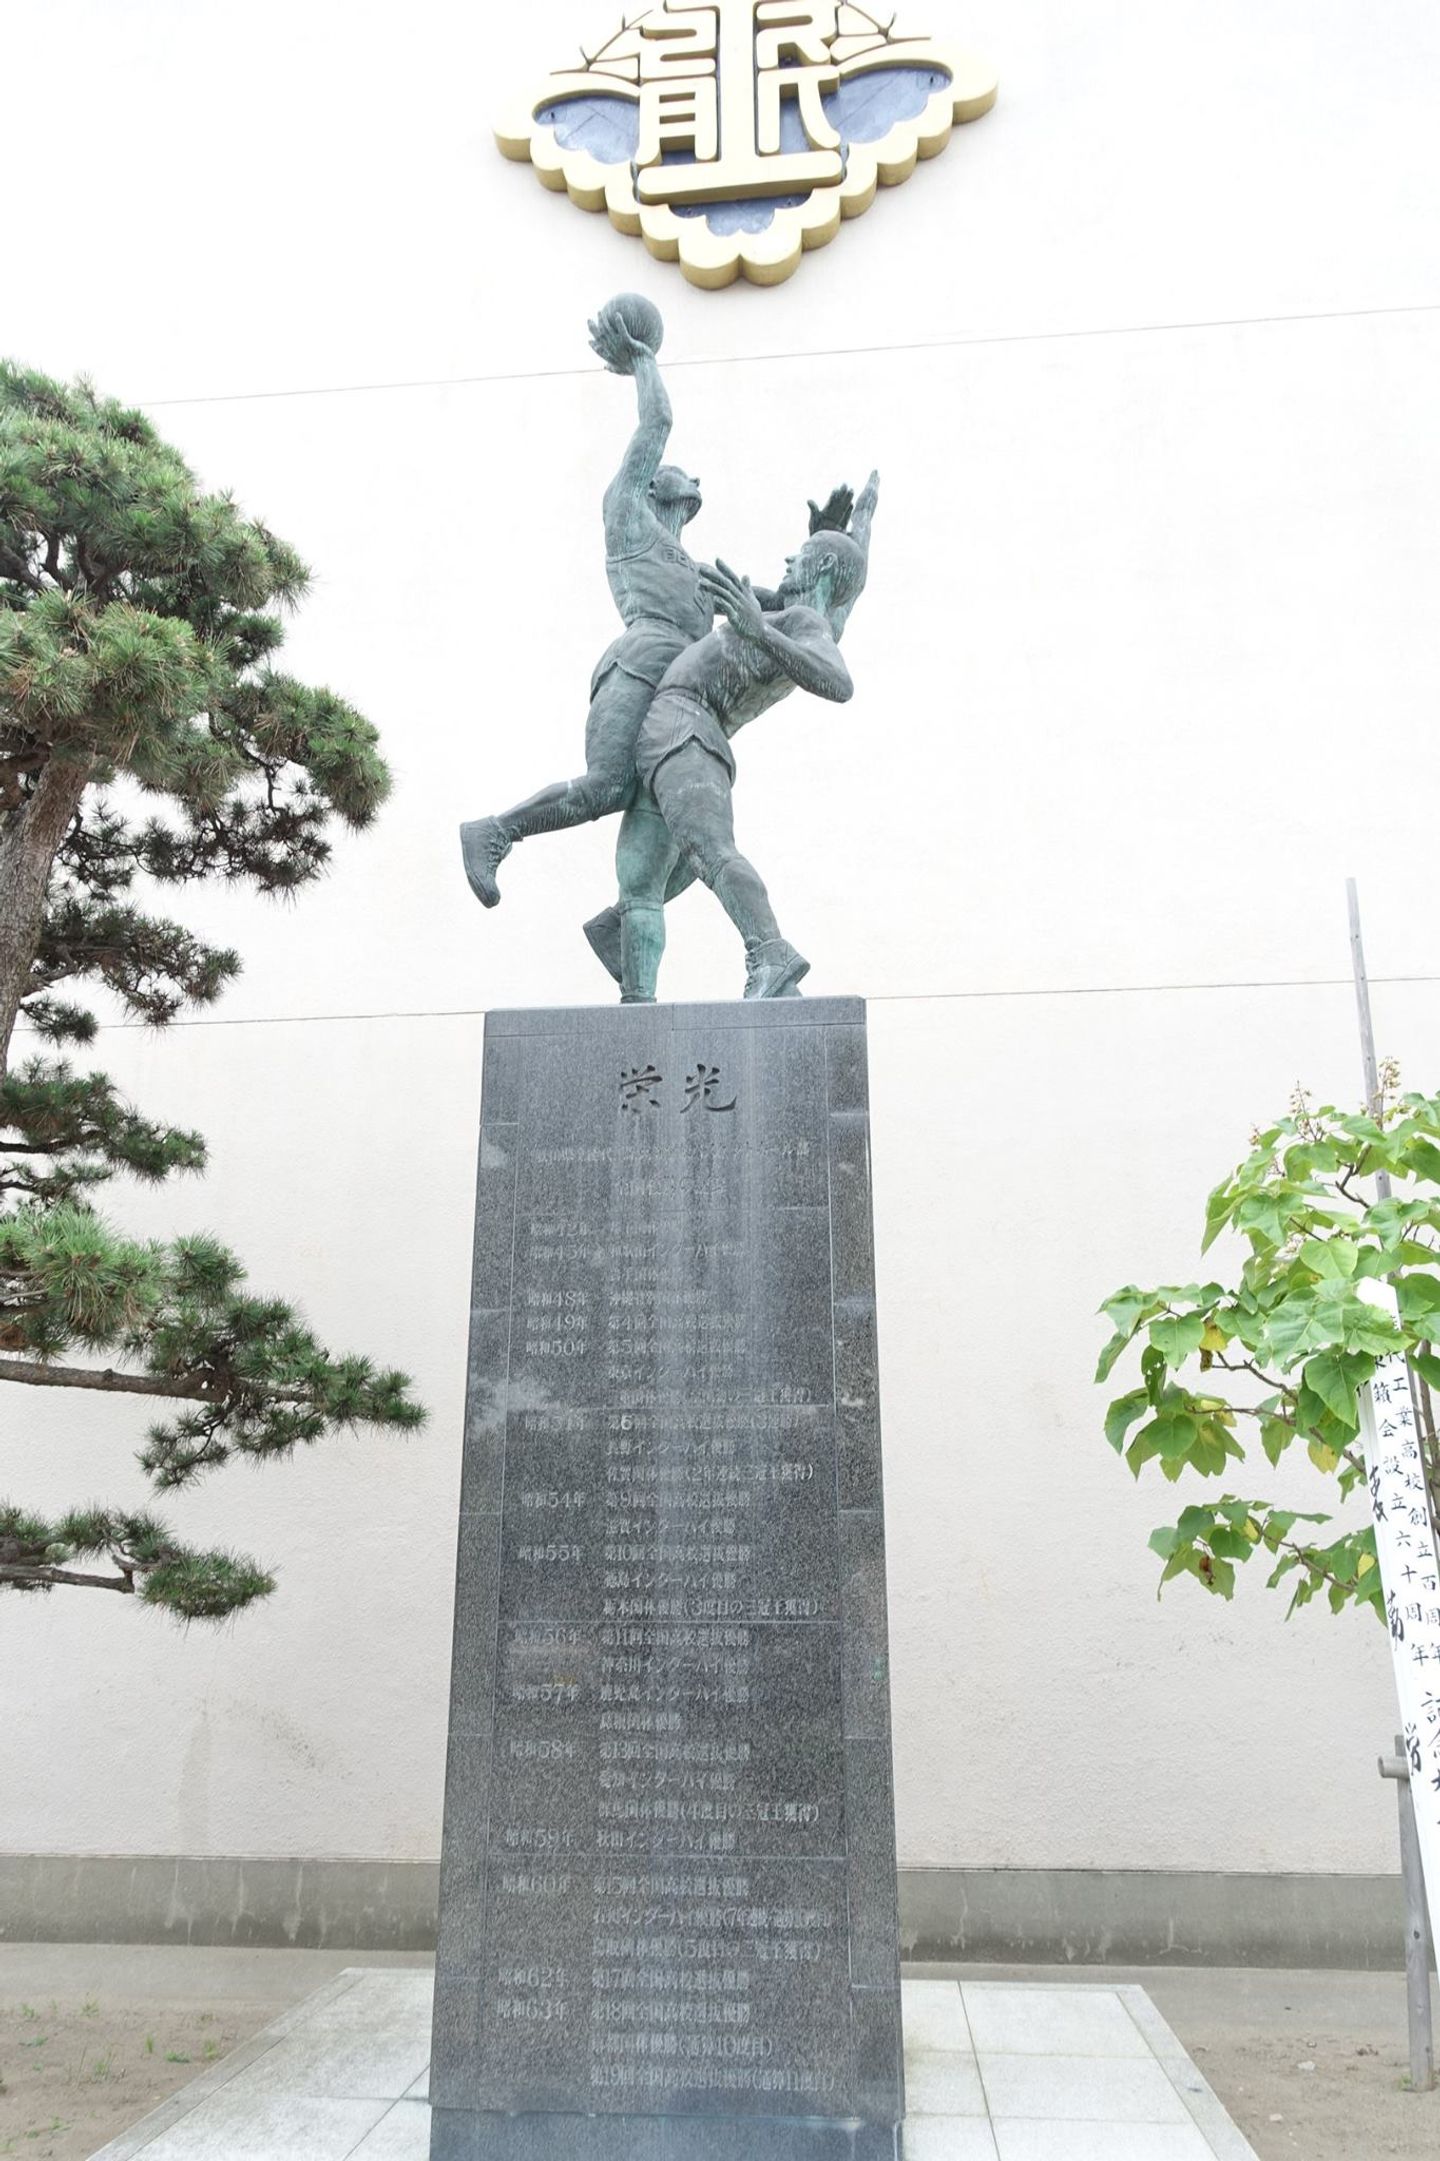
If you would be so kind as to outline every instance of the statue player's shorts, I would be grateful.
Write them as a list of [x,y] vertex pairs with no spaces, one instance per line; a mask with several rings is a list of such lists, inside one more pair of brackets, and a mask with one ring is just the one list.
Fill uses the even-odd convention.
[[685,648],[685,637],[672,626],[641,617],[603,655],[591,682],[591,705],[586,734],[586,757],[588,770],[611,773],[633,785],[635,746],[639,731],[666,671]]
[[636,769],[643,787],[651,789],[658,769],[666,760],[694,740],[722,764],[732,784],[737,772],[731,745],[712,707],[694,692],[673,687],[658,692],[641,727],[635,753]]

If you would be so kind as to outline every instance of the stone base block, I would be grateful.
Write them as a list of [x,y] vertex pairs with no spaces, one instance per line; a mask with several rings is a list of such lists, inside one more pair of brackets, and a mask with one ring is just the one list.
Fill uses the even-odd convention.
[[480,2114],[434,2109],[431,2120],[430,2161],[899,2161],[899,2131],[891,2127],[788,2119],[658,2118]]

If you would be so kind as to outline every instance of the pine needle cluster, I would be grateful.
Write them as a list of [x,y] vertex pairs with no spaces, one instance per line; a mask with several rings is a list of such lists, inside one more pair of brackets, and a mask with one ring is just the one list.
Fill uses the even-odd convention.
[[[334,1358],[286,1303],[249,1294],[240,1262],[215,1240],[137,1241],[116,1230],[96,1208],[96,1190],[120,1174],[154,1182],[205,1167],[202,1136],[148,1121],[103,1076],[30,1049],[90,1044],[98,1023],[76,988],[98,986],[129,1016],[156,1027],[214,1001],[239,971],[239,958],[150,909],[155,890],[215,877],[286,895],[324,871],[335,826],[367,827],[391,788],[374,727],[341,698],[278,671],[284,614],[303,595],[309,573],[295,552],[223,494],[209,494],[141,412],[0,361],[0,1383],[169,1399],[176,1411],[151,1427],[140,1461],[157,1490],[176,1490],[239,1455],[263,1460],[360,1425],[410,1429],[424,1421],[405,1376],[357,1356]],[[0,1504],[0,1587],[39,1590],[67,1584],[127,1591],[192,1620],[232,1613],[274,1587],[266,1570],[230,1554],[190,1552],[153,1518],[89,1507],[53,1522]],[[112,1572],[98,1575],[70,1565],[100,1555]],[[17,1021],[31,1041],[12,1058]]]

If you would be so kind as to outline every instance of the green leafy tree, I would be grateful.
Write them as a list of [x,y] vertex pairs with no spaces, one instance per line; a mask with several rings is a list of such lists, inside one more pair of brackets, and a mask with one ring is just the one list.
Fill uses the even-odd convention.
[[[97,1191],[119,1173],[153,1182],[204,1168],[203,1139],[144,1119],[101,1074],[77,1070],[64,1049],[92,1041],[98,1024],[74,990],[100,984],[128,1014],[156,1027],[217,998],[240,962],[150,909],[157,889],[215,877],[286,895],[322,872],[334,826],[367,827],[391,785],[372,726],[344,701],[276,670],[282,615],[303,594],[308,573],[292,550],[223,495],[208,494],[140,412],[0,363],[0,1385],[51,1388],[157,1398],[173,1407],[151,1430],[140,1460],[157,1490],[178,1489],[238,1455],[263,1460],[356,1425],[411,1429],[423,1420],[405,1377],[358,1357],[333,1358],[285,1303],[248,1293],[240,1263],[212,1238],[141,1241],[120,1234],[96,1208]],[[191,1618],[231,1613],[274,1587],[261,1566],[228,1553],[188,1551],[154,1516],[87,1507],[53,1519],[0,1503],[0,1588],[107,1587]]]
[[[1250,1155],[1209,1197],[1203,1252],[1229,1231],[1249,1249],[1236,1281],[1119,1290],[1102,1308],[1115,1329],[1095,1376],[1103,1384],[1131,1350],[1139,1353],[1140,1384],[1109,1404],[1105,1434],[1137,1477],[1152,1462],[1172,1484],[1188,1475],[1227,1482],[1258,1446],[1273,1469],[1298,1443],[1341,1504],[1367,1488],[1356,1395],[1383,1359],[1403,1352],[1409,1358],[1420,1418],[1432,1519],[1440,1512],[1440,1448],[1431,1393],[1440,1376],[1440,1098],[1398,1093],[1397,1071],[1387,1066],[1376,1102],[1360,1114],[1315,1107],[1298,1092],[1287,1116],[1254,1137]],[[1386,1619],[1372,1524],[1336,1529],[1332,1507],[1306,1515],[1228,1490],[1216,1501],[1196,1502],[1150,1540],[1163,1562],[1162,1584],[1185,1574],[1226,1600],[1233,1596],[1237,1567],[1263,1557],[1270,1587],[1289,1586],[1291,1613],[1323,1593],[1333,1611],[1360,1607]],[[1383,1282],[1394,1291],[1377,1303],[1364,1291]]]

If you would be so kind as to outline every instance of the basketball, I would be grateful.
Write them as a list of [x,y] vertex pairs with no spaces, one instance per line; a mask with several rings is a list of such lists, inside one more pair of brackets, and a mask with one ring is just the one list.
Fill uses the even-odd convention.
[[648,299],[633,292],[615,297],[606,311],[614,314],[624,326],[631,337],[648,348],[653,353],[658,353],[663,343],[664,331],[663,320],[657,307]]

